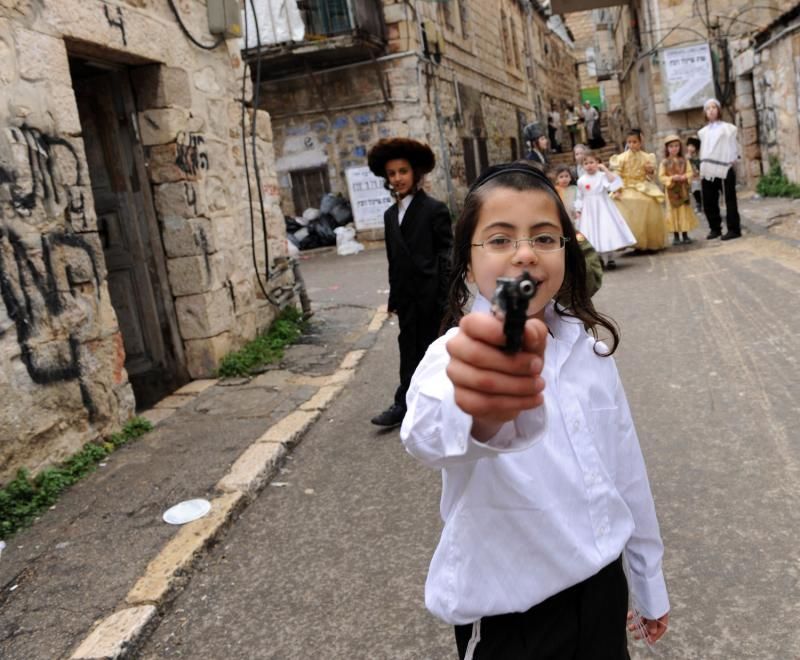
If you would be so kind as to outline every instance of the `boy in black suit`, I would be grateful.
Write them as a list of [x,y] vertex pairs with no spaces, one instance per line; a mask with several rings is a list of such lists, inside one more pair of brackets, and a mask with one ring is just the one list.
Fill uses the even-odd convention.
[[388,312],[397,314],[400,330],[398,341],[400,352],[400,383],[391,406],[370,421],[375,425],[390,427],[401,423],[406,411],[405,396],[413,374],[429,345],[439,336],[440,326],[446,305],[452,243],[451,215],[445,204],[427,195],[421,188],[423,176],[434,169],[435,156],[427,145],[408,138],[381,139],[368,153],[368,164],[373,174],[384,178],[396,201],[384,214],[385,243],[389,267],[389,292]]

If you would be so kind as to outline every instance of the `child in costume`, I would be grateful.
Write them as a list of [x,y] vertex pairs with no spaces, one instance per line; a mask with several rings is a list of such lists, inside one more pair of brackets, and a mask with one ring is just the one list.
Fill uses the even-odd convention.
[[585,153],[583,164],[586,173],[578,179],[575,207],[577,229],[586,236],[605,261],[605,268],[612,270],[617,267],[612,252],[633,245],[636,241],[627,224],[608,195],[622,188],[622,179],[602,165],[594,153],[590,151]]
[[695,211],[698,213],[702,211],[702,203],[701,186],[699,150],[701,146],[700,140],[693,137],[687,138],[686,152],[686,156],[691,164],[693,171],[690,187],[695,203]]
[[[710,228],[707,239],[713,239],[721,236],[722,240],[734,239],[741,236],[740,220],[736,192],[736,178],[734,165],[739,156],[736,126],[721,120],[721,104],[715,99],[710,99],[703,105],[708,124],[697,132],[701,141],[700,154],[700,170],[704,212]],[[727,232],[722,236],[719,198],[721,191],[725,196]]]
[[[663,550],[645,466],[622,385],[612,356],[620,338],[614,323],[595,309],[586,289],[585,262],[575,239],[574,228],[551,182],[534,166],[512,163],[487,168],[471,187],[455,229],[453,267],[447,320],[455,326],[431,345],[413,377],[400,436],[408,452],[428,466],[442,471],[441,514],[445,524],[426,579],[425,602],[431,613],[454,626],[459,659],[504,660],[535,657],[627,659],[626,618],[637,635],[655,643],[667,629],[670,608],[661,567]],[[503,321],[493,315],[491,301],[498,277],[515,278],[526,272],[537,284],[536,293],[529,301],[521,351],[507,354]],[[469,314],[464,310],[470,296],[469,284],[478,289]],[[610,346],[596,340],[599,329],[610,335]],[[628,583],[635,611],[628,613]]]
[[700,224],[691,206],[690,195],[690,187],[693,174],[692,166],[688,159],[684,157],[682,143],[678,135],[673,134],[666,137],[664,141],[665,147],[665,157],[662,161],[659,168],[659,179],[665,189],[667,198],[665,218],[667,230],[673,233],[673,246],[692,243],[688,233]]
[[421,188],[423,176],[434,169],[435,157],[429,146],[414,140],[405,138],[382,139],[372,147],[368,155],[368,164],[373,174],[384,178],[396,201],[384,214],[385,244],[389,268],[389,287],[388,312],[397,314],[399,323],[400,381],[391,406],[370,421],[375,425],[390,427],[401,423],[406,410],[406,392],[415,369],[431,342],[439,336],[441,322],[446,303],[452,238],[451,217],[446,204],[427,195]]
[[[586,260],[587,278],[587,287],[591,297],[601,287],[604,267],[603,261],[591,243],[584,234],[578,231],[576,237]],[[562,165],[556,168],[554,184],[561,200],[571,219],[575,224],[575,210],[574,205],[577,192],[577,187],[573,181],[570,168]]]
[[627,150],[620,154],[612,156],[610,160],[611,168],[621,176],[623,183],[623,188],[615,194],[616,204],[636,239],[635,248],[640,251],[656,251],[664,248],[666,233],[664,229],[662,205],[665,197],[653,180],[657,166],[656,155],[642,151],[642,133],[637,129],[630,129],[626,138]]

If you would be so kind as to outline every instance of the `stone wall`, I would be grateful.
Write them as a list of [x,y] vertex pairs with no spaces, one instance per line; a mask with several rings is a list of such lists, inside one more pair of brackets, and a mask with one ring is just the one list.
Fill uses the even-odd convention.
[[[800,37],[794,32],[758,51],[751,82],[755,95],[755,108],[742,108],[743,121],[755,123],[751,115],[757,113],[758,123],[757,143],[747,148],[759,148],[764,162],[764,172],[769,166],[770,159],[777,159],[788,179],[800,183],[800,127],[797,122],[800,111]],[[752,144],[753,133],[752,128],[749,135]]]
[[[125,367],[123,339],[106,281],[107,269],[96,217],[91,180],[68,58],[76,53],[127,68],[137,105],[135,123],[150,179],[141,189],[151,196],[163,248],[160,267],[166,274],[164,306],[170,308],[176,321],[176,346],[182,373],[193,377],[210,376],[222,356],[270,324],[276,312],[260,292],[252,263],[246,179],[244,175],[240,124],[243,66],[235,39],[209,51],[197,49],[184,37],[166,3],[147,0],[108,3],[97,0],[66,0],[59,2],[1,0],[0,5],[0,369],[0,484],[22,465],[34,471],[119,428],[133,413],[135,404]],[[256,128],[263,199],[266,208],[270,266],[287,251],[268,115],[261,110]],[[188,29],[208,44],[206,6],[200,0],[178,2]],[[288,273],[268,282],[268,289],[291,286]],[[260,216],[255,223],[256,244],[261,246]],[[267,272],[264,255],[260,252],[259,270]]]

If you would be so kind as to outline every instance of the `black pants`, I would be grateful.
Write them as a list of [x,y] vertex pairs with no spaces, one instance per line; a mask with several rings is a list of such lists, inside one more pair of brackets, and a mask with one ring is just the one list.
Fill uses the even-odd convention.
[[[523,613],[514,613],[481,618],[479,625],[480,641],[474,645],[472,660],[628,660],[626,621],[628,606],[628,589],[620,558],[590,578],[553,596]],[[460,660],[465,658],[471,637],[477,623],[454,627]]]
[[711,230],[719,232],[722,226],[719,199],[720,193],[724,190],[726,209],[726,223],[728,232],[737,235],[741,233],[740,222],[736,192],[736,178],[734,168],[731,166],[725,179],[717,178],[708,180],[704,178],[701,183],[702,191],[703,209]]
[[412,376],[430,344],[439,336],[439,330],[441,322],[441,314],[421,306],[409,305],[397,310],[399,329],[398,341],[400,353],[400,383],[395,394],[394,401],[396,405],[406,408],[406,395]]

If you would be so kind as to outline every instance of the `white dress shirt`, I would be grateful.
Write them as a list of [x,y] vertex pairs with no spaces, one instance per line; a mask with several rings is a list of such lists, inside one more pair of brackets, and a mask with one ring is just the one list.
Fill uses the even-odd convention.
[[[453,385],[444,371],[450,359],[445,344],[459,329],[453,329],[431,345],[413,377],[407,396],[407,411],[400,434],[407,451],[430,467],[441,469],[443,482],[440,511],[445,524],[429,570],[425,591],[426,606],[435,615],[450,624],[468,624],[484,616],[525,611],[551,596],[594,575],[624,553],[634,600],[643,616],[656,619],[670,610],[661,564],[663,549],[646,471],[630,412],[613,358],[594,354],[595,342],[577,320],[558,317],[550,303],[545,320],[553,336],[548,336],[543,373],[545,405],[522,413],[512,422],[506,423],[494,438],[483,444],[471,437],[472,418],[455,405]],[[472,311],[490,312],[490,303],[479,295]]]
[[414,197],[415,193],[411,193],[402,198],[398,203],[398,224],[402,225],[403,218]]

